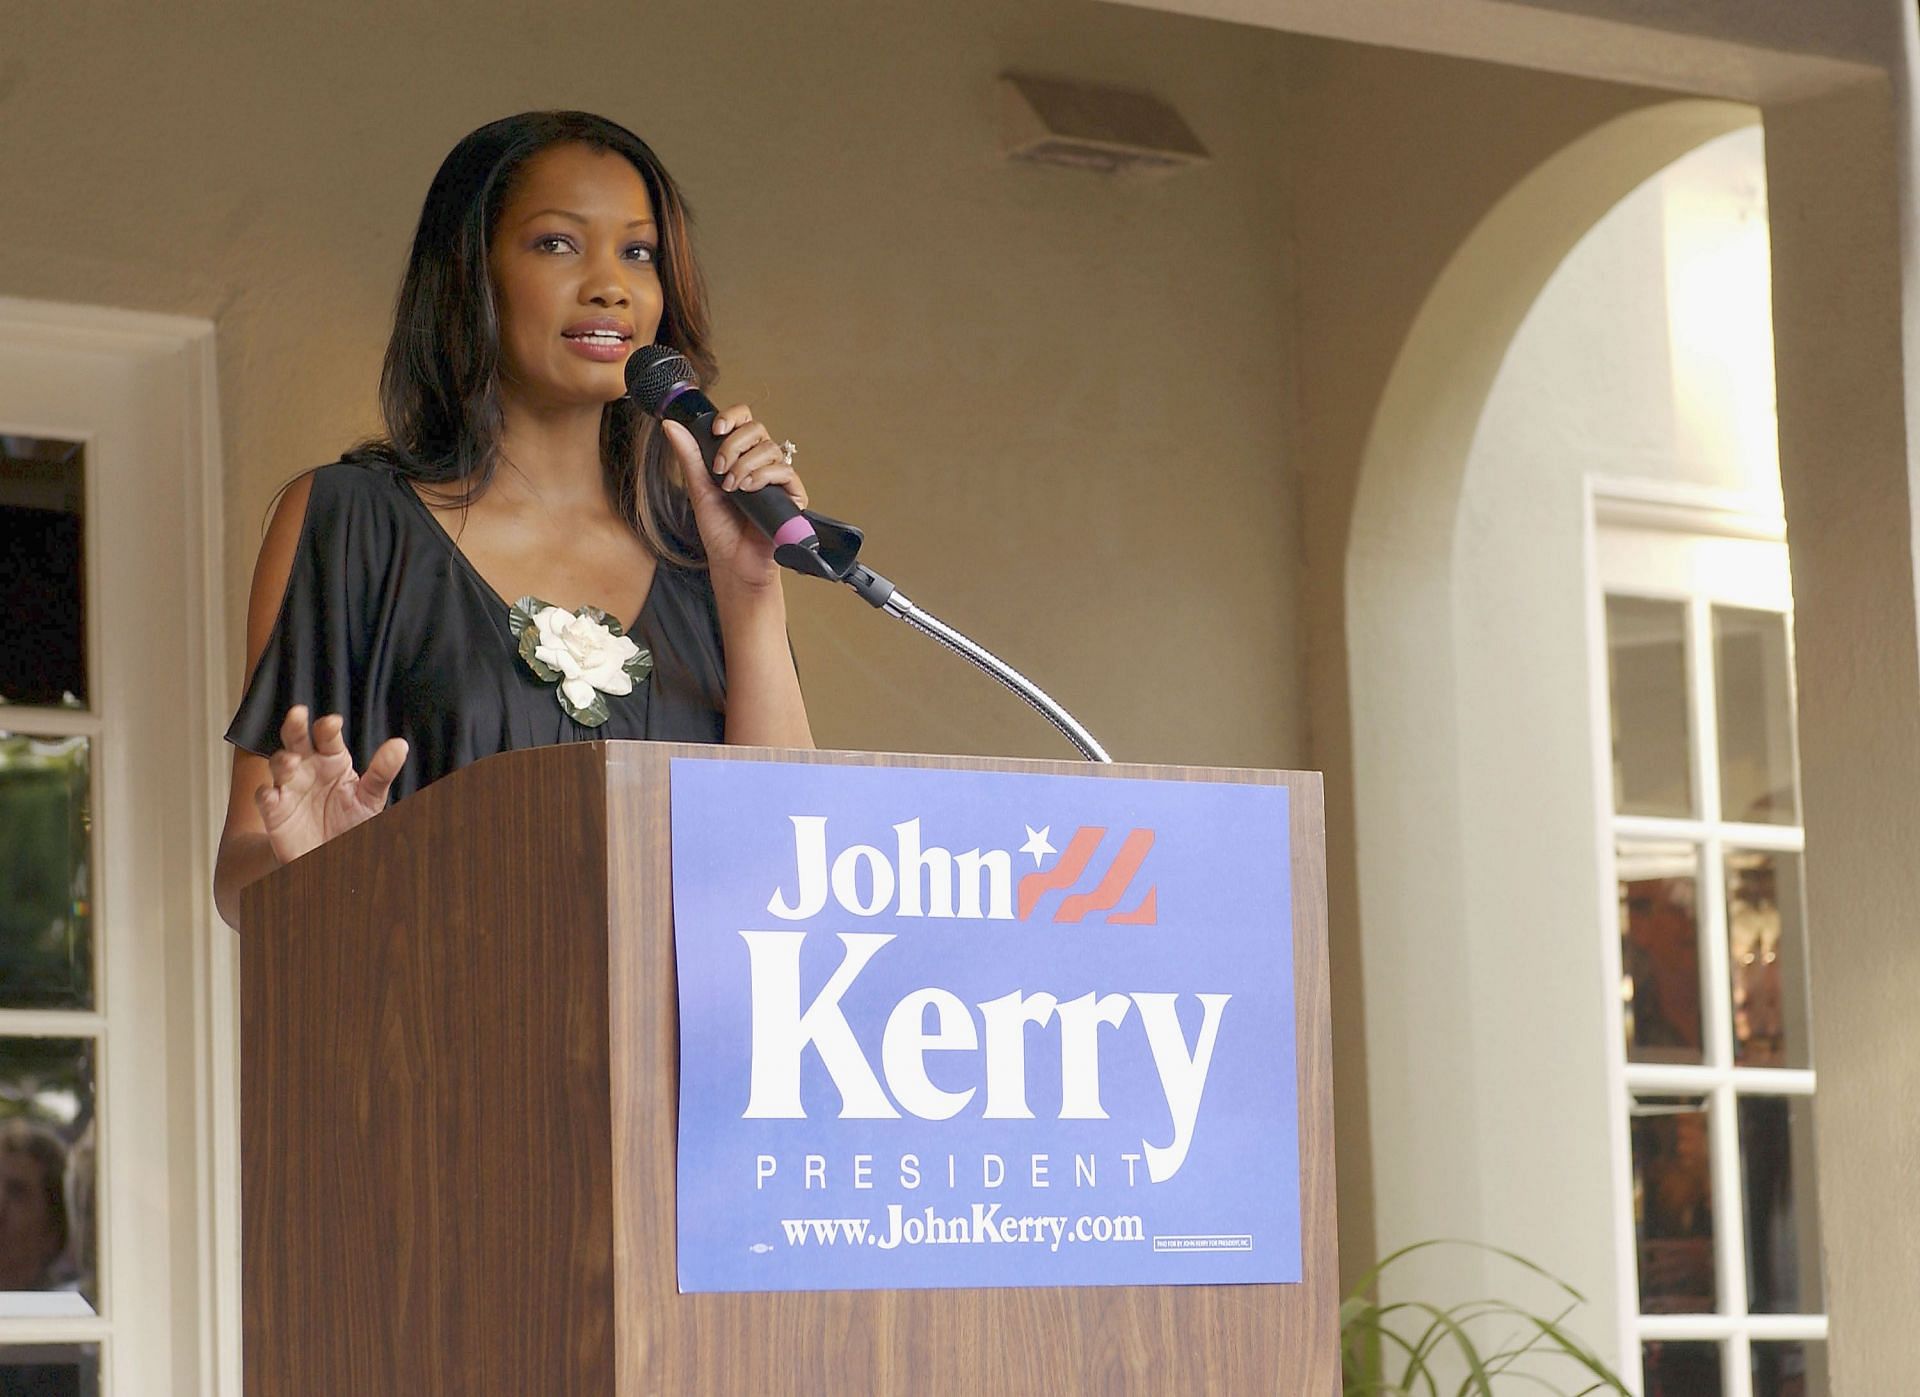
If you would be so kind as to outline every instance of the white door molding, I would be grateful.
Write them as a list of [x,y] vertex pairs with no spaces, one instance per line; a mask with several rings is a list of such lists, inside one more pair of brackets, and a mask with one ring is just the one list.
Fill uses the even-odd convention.
[[99,1088],[104,1106],[100,1159],[101,1272],[108,1313],[107,1391],[239,1397],[237,946],[213,909],[211,868],[227,790],[224,754],[216,737],[227,715],[221,452],[213,323],[202,319],[0,297],[0,430],[86,441],[88,649],[100,741],[96,942],[106,1037]]

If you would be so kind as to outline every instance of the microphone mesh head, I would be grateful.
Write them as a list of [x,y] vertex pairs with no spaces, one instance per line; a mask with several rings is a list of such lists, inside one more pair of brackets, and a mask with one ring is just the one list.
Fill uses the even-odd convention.
[[629,395],[645,413],[657,416],[668,398],[680,387],[697,383],[697,375],[689,362],[683,355],[665,346],[652,344],[637,347],[629,357],[625,367],[625,377]]

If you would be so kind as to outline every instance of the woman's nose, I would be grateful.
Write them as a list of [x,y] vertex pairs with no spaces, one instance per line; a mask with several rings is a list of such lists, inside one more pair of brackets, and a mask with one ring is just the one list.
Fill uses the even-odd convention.
[[584,271],[583,291],[587,300],[600,305],[626,305],[630,299],[624,274],[615,254],[604,252],[590,260]]

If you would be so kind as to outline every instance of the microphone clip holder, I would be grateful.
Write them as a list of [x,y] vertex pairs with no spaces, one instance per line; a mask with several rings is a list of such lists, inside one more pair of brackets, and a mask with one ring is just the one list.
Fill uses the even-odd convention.
[[803,544],[784,544],[776,547],[774,557],[778,564],[800,574],[832,581],[844,581],[855,563],[864,539],[863,531],[853,525],[810,510],[801,510],[800,515],[812,524],[815,537]]

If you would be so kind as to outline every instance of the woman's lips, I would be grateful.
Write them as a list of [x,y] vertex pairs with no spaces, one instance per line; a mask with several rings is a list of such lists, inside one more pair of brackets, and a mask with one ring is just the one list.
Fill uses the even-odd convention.
[[584,357],[601,362],[617,362],[625,359],[630,352],[631,344],[625,340],[613,342],[601,337],[576,337],[563,335],[563,339],[573,351]]

